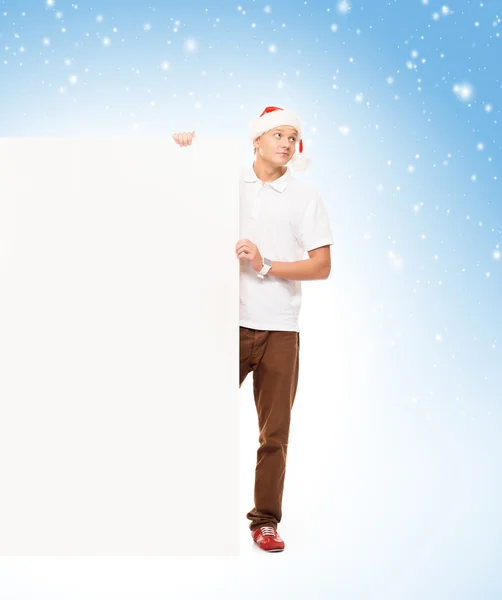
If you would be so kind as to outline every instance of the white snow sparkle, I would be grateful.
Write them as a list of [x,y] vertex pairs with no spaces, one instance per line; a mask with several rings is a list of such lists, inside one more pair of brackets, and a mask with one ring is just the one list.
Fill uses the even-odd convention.
[[339,12],[343,14],[347,14],[350,10],[351,9],[350,2],[347,0],[340,0],[337,5],[337,8]]
[[467,101],[471,99],[473,95],[473,90],[472,86],[468,83],[464,83],[458,84],[458,83],[453,86],[453,91],[460,100]]
[[190,38],[186,40],[184,45],[185,49],[189,52],[196,52],[198,48],[198,43],[195,39],[191,38]]

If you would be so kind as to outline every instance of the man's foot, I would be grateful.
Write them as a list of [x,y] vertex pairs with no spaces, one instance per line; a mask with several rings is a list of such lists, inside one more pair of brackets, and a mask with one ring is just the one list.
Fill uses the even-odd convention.
[[268,526],[264,526],[256,529],[251,532],[252,536],[254,540],[262,550],[273,552],[280,552],[284,550],[285,544],[274,527]]

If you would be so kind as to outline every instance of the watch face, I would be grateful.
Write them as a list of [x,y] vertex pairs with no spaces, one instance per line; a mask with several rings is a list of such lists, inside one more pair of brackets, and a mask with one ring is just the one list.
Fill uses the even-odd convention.
[[272,266],[272,261],[266,258],[263,258],[263,264],[264,264],[270,267]]

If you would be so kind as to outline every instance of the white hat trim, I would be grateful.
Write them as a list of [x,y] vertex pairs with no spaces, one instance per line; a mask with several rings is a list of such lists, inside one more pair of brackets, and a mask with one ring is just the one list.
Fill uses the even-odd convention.
[[297,115],[291,111],[278,109],[265,114],[252,120],[249,127],[249,134],[252,141],[264,133],[277,127],[284,126],[289,126],[295,128],[298,132],[298,138],[302,140],[302,125],[301,121]]

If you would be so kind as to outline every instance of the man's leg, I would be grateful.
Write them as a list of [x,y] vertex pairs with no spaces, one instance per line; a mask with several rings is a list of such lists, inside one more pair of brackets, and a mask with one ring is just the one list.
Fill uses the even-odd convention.
[[243,327],[239,327],[240,343],[240,362],[239,387],[240,387],[249,373],[253,368],[253,352],[255,344],[255,340],[254,331]]
[[253,374],[254,395],[258,416],[260,445],[257,454],[257,463],[255,477],[255,507],[246,515],[251,521],[250,530],[267,525],[274,527],[280,522],[282,515],[282,502],[291,414],[298,383],[299,361],[299,332],[269,331],[262,347],[262,354]]

